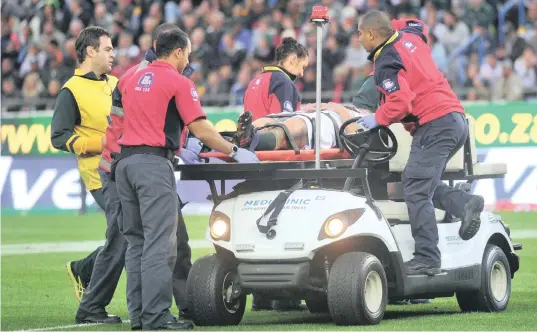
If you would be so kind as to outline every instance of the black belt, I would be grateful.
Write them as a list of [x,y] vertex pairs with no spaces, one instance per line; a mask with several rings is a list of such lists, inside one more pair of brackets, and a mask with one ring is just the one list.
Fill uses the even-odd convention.
[[126,158],[133,155],[140,154],[148,154],[157,156],[165,158],[174,163],[175,159],[175,153],[173,150],[161,147],[145,146],[122,146],[121,148],[120,159]]

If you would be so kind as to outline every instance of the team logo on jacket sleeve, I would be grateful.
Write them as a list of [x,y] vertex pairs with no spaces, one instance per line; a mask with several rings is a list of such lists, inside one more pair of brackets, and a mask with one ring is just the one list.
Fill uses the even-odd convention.
[[393,92],[397,90],[397,86],[395,82],[390,79],[386,79],[382,81],[382,86],[384,90],[388,93],[389,93]]
[[195,88],[191,88],[191,95],[194,101],[198,101],[199,99],[198,93],[197,92]]
[[293,106],[292,105],[290,101],[286,101],[285,100],[283,109],[288,112],[294,112]]
[[151,86],[153,82],[153,74],[152,72],[148,72],[141,77],[138,83],[141,87],[147,88]]

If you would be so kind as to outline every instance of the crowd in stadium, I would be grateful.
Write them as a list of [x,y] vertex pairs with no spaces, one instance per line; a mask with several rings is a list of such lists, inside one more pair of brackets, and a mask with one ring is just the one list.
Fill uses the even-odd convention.
[[[387,11],[394,17],[416,17],[427,23],[431,32],[430,43],[434,59],[463,100],[521,100],[535,97],[537,82],[537,0],[526,0],[523,21],[519,21],[518,7],[514,6],[507,14],[505,23],[499,32],[498,14],[505,2],[501,0],[271,0],[202,0],[174,0],[164,1],[142,0],[11,0],[2,2],[2,65],[2,103],[14,99],[23,100],[28,104],[32,100],[43,100],[34,104],[36,110],[53,109],[54,100],[62,86],[73,73],[76,63],[75,39],[83,28],[90,25],[98,25],[111,32],[116,53],[116,63],[111,73],[119,78],[126,70],[140,61],[150,46],[152,30],[162,22],[173,22],[189,33],[193,50],[191,64],[195,70],[192,77],[204,106],[241,105],[247,84],[262,67],[273,60],[275,48],[284,37],[292,36],[306,46],[310,55],[310,66],[297,83],[305,102],[315,102],[316,70],[316,27],[308,22],[312,6],[318,4],[326,5],[330,10],[331,23],[324,29],[322,67],[323,101],[349,102],[371,70],[366,52],[358,42],[357,25],[360,15],[373,8]],[[474,43],[450,61],[449,56],[474,36],[479,33]],[[4,109],[15,111],[29,108],[15,104]]]

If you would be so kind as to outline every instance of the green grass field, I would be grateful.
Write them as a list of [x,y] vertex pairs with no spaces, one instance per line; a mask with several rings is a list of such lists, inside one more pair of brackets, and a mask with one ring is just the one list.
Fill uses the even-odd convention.
[[[339,327],[330,322],[328,316],[311,314],[307,312],[295,313],[264,312],[258,313],[249,312],[249,303],[242,323],[238,327],[218,328],[195,328],[202,330],[394,330],[537,330],[537,237],[537,213],[502,213],[514,233],[524,236],[513,241],[524,244],[523,250],[517,252],[521,257],[521,269],[516,273],[512,286],[512,296],[507,311],[495,314],[461,314],[455,298],[435,299],[432,304],[399,306],[389,306],[385,318],[379,325],[368,327]],[[12,255],[1,254],[1,330],[23,330],[34,329],[87,331],[92,330],[130,330],[130,324],[115,325],[73,326],[77,304],[63,266],[67,261],[82,258],[89,252],[43,253]],[[2,252],[8,245],[84,241],[99,241],[104,239],[105,222],[103,216],[95,214],[84,216],[47,216],[3,217],[1,227]],[[127,320],[128,316],[125,299],[125,277],[124,273],[116,294],[108,309],[110,313],[116,314]],[[186,222],[192,240],[203,239],[206,225],[206,218],[189,217]],[[214,251],[211,249],[193,249],[194,259]],[[177,314],[177,309],[172,307],[173,312]]]

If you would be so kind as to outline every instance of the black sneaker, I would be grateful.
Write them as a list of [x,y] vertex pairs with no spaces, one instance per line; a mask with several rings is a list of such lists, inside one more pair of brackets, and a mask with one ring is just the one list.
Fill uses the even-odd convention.
[[253,116],[251,111],[244,111],[239,117],[237,121],[237,129],[236,133],[233,138],[233,143],[239,147],[244,148],[248,148],[251,143],[256,130],[253,124]]
[[438,267],[428,264],[419,261],[413,258],[409,261],[404,263],[404,265],[405,271],[407,275],[426,275],[433,276],[441,273],[441,269]]
[[480,227],[481,220],[480,215],[484,208],[484,197],[476,195],[472,195],[471,199],[465,204],[460,228],[459,233],[460,238],[464,240],[468,240],[474,237],[477,233]]
[[178,321],[174,318],[160,326],[150,329],[153,330],[190,330],[194,327],[192,323],[190,322]]
[[76,314],[75,319],[76,324],[93,324],[97,323],[102,324],[117,324],[122,323],[120,317],[114,315],[110,315],[106,312],[96,313],[89,313],[79,310],[78,310]]
[[189,320],[193,318],[188,310],[189,309],[183,309],[185,310],[180,310],[179,313],[178,318],[181,320]]

